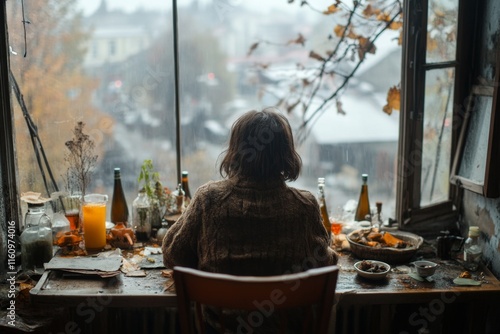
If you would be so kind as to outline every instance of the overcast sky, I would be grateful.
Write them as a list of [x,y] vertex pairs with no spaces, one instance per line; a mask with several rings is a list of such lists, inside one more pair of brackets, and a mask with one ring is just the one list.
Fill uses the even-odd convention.
[[[250,8],[264,12],[277,8],[287,11],[292,11],[299,10],[301,0],[297,0],[292,4],[288,4],[288,0],[201,0],[202,3],[210,3],[215,6],[220,10],[237,10],[238,7]],[[125,0],[106,0],[109,8],[114,9],[120,8],[128,12],[133,11],[139,8],[149,9],[164,10],[171,8],[172,0]],[[93,12],[98,8],[102,0],[79,0],[80,6],[84,11],[85,16]],[[331,0],[312,0],[308,1],[317,8],[323,9],[334,2]],[[178,6],[184,6],[192,2],[194,0],[177,0]]]

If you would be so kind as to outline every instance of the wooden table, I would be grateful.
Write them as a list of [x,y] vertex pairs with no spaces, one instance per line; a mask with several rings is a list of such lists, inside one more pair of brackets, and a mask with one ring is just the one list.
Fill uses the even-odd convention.
[[[386,279],[379,281],[370,281],[357,276],[352,264],[358,260],[346,251],[339,258],[340,273],[337,285],[335,315],[334,319],[337,332],[356,333],[356,332],[385,333],[406,331],[406,324],[412,329],[417,329],[423,326],[424,321],[441,328],[444,321],[449,328],[447,316],[449,312],[456,313],[462,310],[477,318],[478,313],[483,316],[490,304],[494,305],[500,298],[500,282],[484,267],[485,281],[481,286],[457,286],[452,281],[464,270],[457,262],[433,260],[441,265],[433,276],[433,282],[420,282],[410,277],[406,271],[413,269],[409,266],[395,266]],[[32,301],[39,305],[63,305],[77,309],[91,302],[110,308],[176,308],[176,294],[166,289],[171,283],[171,279],[162,277],[160,269],[147,270],[147,277],[127,277],[122,274],[114,278],[84,278],[76,276],[64,276],[61,272],[47,271],[31,291]],[[456,321],[458,328],[464,328],[462,322],[471,320],[461,319]],[[394,320],[395,315],[402,319],[400,324]],[[444,318],[437,322],[438,317]]]

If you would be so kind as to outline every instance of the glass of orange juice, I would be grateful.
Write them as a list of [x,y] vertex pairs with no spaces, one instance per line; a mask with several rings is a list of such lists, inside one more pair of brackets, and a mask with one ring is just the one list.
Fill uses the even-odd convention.
[[108,199],[108,195],[94,194],[89,194],[84,197],[84,201],[81,210],[81,222],[83,226],[83,236],[85,244],[85,248],[88,250],[100,250],[104,248],[106,244],[106,204]]

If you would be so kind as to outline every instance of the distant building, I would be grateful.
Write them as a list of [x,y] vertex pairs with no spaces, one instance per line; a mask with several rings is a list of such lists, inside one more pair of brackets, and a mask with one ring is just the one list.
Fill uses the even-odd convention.
[[399,111],[393,111],[392,115],[388,115],[381,110],[386,103],[387,90],[392,86],[399,84],[400,76],[400,66],[401,48],[394,44],[387,44],[378,54],[370,55],[365,64],[351,81],[348,89],[340,98],[345,115],[339,114],[334,107],[326,111],[312,123],[309,136],[301,149],[305,169],[310,176],[334,176],[329,180],[337,186],[346,190],[358,192],[360,183],[360,175],[367,172],[370,176],[371,184],[378,192],[389,194],[394,191],[396,169],[395,171],[399,134]]
[[92,34],[87,47],[88,51],[84,60],[84,66],[88,68],[94,68],[106,64],[119,62],[123,61],[132,56],[149,47],[161,28],[167,23],[163,16],[158,11],[148,11],[140,10],[129,14],[119,10],[109,10],[107,4],[106,0],[102,0],[100,6],[94,13],[89,16],[84,18],[83,23],[87,28],[91,29]]

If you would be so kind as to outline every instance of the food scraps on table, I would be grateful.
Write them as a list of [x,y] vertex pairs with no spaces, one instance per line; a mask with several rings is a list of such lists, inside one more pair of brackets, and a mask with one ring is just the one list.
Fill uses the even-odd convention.
[[364,260],[359,264],[358,268],[363,271],[371,273],[380,273],[385,272],[389,269],[386,266],[378,263],[374,263],[370,261],[366,260]]
[[378,248],[383,248],[390,247],[402,249],[407,248],[411,246],[411,244],[403,240],[396,237],[390,233],[386,231],[379,232],[371,229],[361,230],[351,234],[350,239],[355,242],[364,245],[371,247]]

